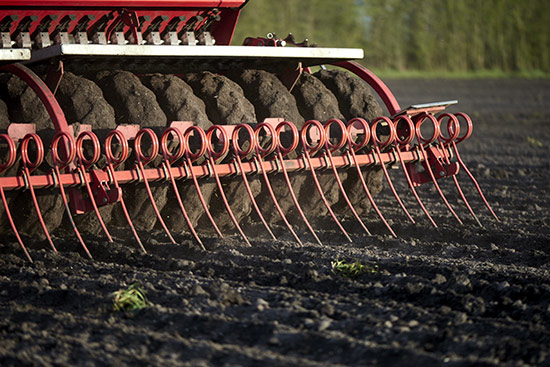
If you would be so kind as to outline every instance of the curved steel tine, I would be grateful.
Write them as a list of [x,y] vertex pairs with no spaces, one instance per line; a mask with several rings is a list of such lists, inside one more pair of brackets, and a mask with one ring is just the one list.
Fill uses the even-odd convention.
[[[117,130],[113,130],[108,135],[105,142],[105,152],[107,159],[107,168],[110,172],[110,176],[116,188],[121,189],[115,174],[115,168],[124,162],[127,158],[129,154],[129,150],[127,140],[121,132]],[[127,210],[123,195],[121,195],[120,202],[123,213],[141,250],[145,253],[147,252],[138,234]],[[122,148],[119,158],[115,158],[112,153],[111,142],[113,136],[117,136],[117,137]]]
[[[380,149],[380,144],[384,147],[390,145],[395,141],[396,133],[395,128],[392,123],[390,119],[386,117],[379,117],[373,121],[371,128],[371,134],[372,140],[374,147],[374,151],[383,171],[386,180],[394,196],[402,209],[411,222],[415,224],[415,222],[402,201],[395,188],[384,163],[382,157]],[[387,123],[390,129],[390,136],[386,142],[382,143],[379,139],[377,135],[377,125],[382,121]]]
[[[156,216],[165,232],[173,244],[177,244],[167,227],[159,211],[155,201],[147,178],[145,172],[144,163],[146,164],[153,160],[157,156],[159,147],[158,146],[158,139],[155,134],[151,129],[145,128],[139,131],[134,140],[136,158],[137,160],[137,170],[145,185],[148,196]],[[152,151],[149,157],[144,156],[141,147],[141,138],[146,134],[150,136],[152,143]]]
[[269,193],[272,200],[277,210],[283,221],[297,242],[302,246],[304,245],[288,221],[281,208],[274,194],[270,181],[266,172],[263,166],[263,160],[256,157],[254,158],[259,166],[261,171]]
[[[445,146],[447,143],[447,149],[450,142],[455,140],[459,137],[460,126],[458,120],[455,116],[448,113],[442,113],[438,118],[438,122],[440,125],[440,135],[438,138],[438,148],[446,163],[449,165],[451,164],[449,156],[448,151]],[[470,205],[464,194],[458,181],[456,175],[453,175],[452,178],[456,188],[459,194],[466,206],[472,216],[480,227],[484,227],[483,226],[476,214]],[[447,123],[447,130],[450,135],[447,139],[441,131],[441,124],[445,118],[448,118]]]
[[51,174],[55,177],[55,181],[58,183],[67,216],[75,233],[75,234],[84,250],[87,255],[90,259],[94,259],[93,258],[84,241],[75,223],[71,213],[65,191],[62,183],[61,182],[61,177],[59,168],[56,164]]
[[193,226],[186,210],[183,203],[177,186],[175,180],[171,171],[171,166],[169,162],[165,160],[164,164],[166,165],[167,172],[169,173],[169,177],[180,209],[188,227],[192,233],[192,234],[203,250],[207,250],[204,245]]
[[[324,204],[333,220],[349,242],[353,242],[349,235],[343,227],[340,222],[337,218],[324,194],[320,184],[317,177],[315,170],[312,165],[310,155],[308,151],[310,148],[314,153],[318,150],[325,145],[326,135],[323,126],[318,121],[314,120],[310,120],[305,123],[301,131],[301,137],[303,149],[303,155],[306,159],[316,187],[318,192],[319,193]],[[319,131],[320,138],[318,146],[310,146],[307,141],[307,132],[310,126],[315,125]]]
[[[61,175],[59,169],[67,166],[74,161],[76,154],[76,148],[73,137],[66,132],[59,132],[54,137],[51,144],[51,152],[53,164],[52,174],[54,178],[54,182],[59,186],[66,213],[73,229],[83,249],[90,259],[93,259],[75,223],[70,210],[63,184],[61,181]],[[65,152],[65,158],[64,160],[59,157],[58,146],[60,141],[64,144]],[[66,141],[62,141],[62,139],[66,139]]]
[[[483,226],[476,214],[470,205],[462,190],[460,185],[455,174],[454,176],[453,174],[452,178],[456,188],[458,192],[470,213],[480,227],[484,227]],[[440,150],[441,151],[446,163],[449,164],[451,163],[448,156],[445,153],[445,147],[444,147],[442,142],[441,141],[439,142]]]
[[[208,145],[207,152],[207,156],[210,167],[214,175],[215,180],[220,194],[225,207],[231,219],[241,236],[248,246],[252,246],[248,239],[235,217],[228,202],[227,198],[217,171],[215,162],[214,157],[218,158],[226,153],[229,148],[229,142],[225,130],[219,126],[213,125],[207,132],[207,137],[206,142]],[[221,135],[224,139],[223,143],[224,147],[223,151],[218,155],[214,150],[211,145],[212,145],[211,138],[215,130],[221,131]]]
[[16,227],[11,214],[5,195],[3,187],[0,184],[0,194],[4,208],[12,229],[16,237],[18,242],[23,250],[28,260],[32,263],[33,263],[33,261],[22,240]]
[[[355,152],[356,148],[358,150],[362,148],[367,145],[370,139],[370,131],[369,127],[367,123],[364,119],[358,118],[354,118],[348,122],[348,143],[349,151],[353,160],[353,164],[356,168],[362,187],[368,198],[371,205],[374,209],[379,217],[388,229],[393,236],[397,238],[395,233],[379,209],[364,179],[363,174],[357,159]],[[355,122],[359,122],[362,126],[365,137],[360,144],[355,143],[353,140],[349,130],[354,126]]]
[[[254,133],[256,139],[255,154],[253,158],[257,166],[261,171],[265,183],[272,201],[281,218],[289,230],[300,246],[304,245],[293,229],[283,212],[274,194],[271,183],[265,170],[263,164],[262,154],[271,154],[276,148],[278,144],[278,141],[275,129],[272,126],[265,123],[258,124]],[[271,137],[271,147],[267,149],[263,149],[260,145],[259,140],[259,134],[264,127],[270,131]]]
[[[446,197],[443,193],[437,181],[429,163],[429,159],[423,144],[430,144],[436,140],[440,135],[440,129],[438,121],[431,115],[427,114],[423,114],[416,124],[416,135],[420,149],[420,151],[426,163],[425,166],[434,185],[434,186],[447,207],[460,224],[464,224],[458,216],[449,203]],[[430,119],[434,127],[434,131],[432,136],[429,140],[424,139],[421,133],[420,128],[421,125],[426,118]]]
[[486,199],[477,181],[473,175],[462,160],[459,153],[456,145],[455,142],[452,142],[453,149],[457,158],[457,160],[469,177],[475,186],[479,194],[485,205],[497,221],[500,222],[500,220]]
[[[193,183],[202,206],[207,216],[216,232],[220,238],[224,237],[214,220],[207,205],[199,185],[198,180],[194,171],[193,168],[192,162],[196,159],[202,156],[206,153],[206,136],[203,129],[197,126],[190,126],[186,131],[184,135],[186,147],[184,164],[186,165],[191,175]],[[199,134],[201,143],[201,148],[199,152],[195,154],[190,151],[189,138],[192,132],[196,132]]]
[[[79,163],[79,169],[83,178],[92,206],[100,224],[110,243],[114,241],[113,240],[104,222],[94,199],[95,196],[92,191],[86,170],[87,168],[96,163],[100,156],[100,148],[99,141],[96,135],[89,131],[83,131],[78,137],[76,143],[76,150]],[[89,161],[84,157],[83,146],[83,142],[86,137],[91,138],[94,149],[94,155]]]
[[[14,223],[4,191],[2,184],[0,182],[0,196],[2,200],[3,205],[11,227],[16,237],[18,242],[23,250],[28,260],[32,263],[34,263],[24,244]],[[5,163],[0,163],[0,173],[3,172],[13,166],[16,160],[17,149],[14,140],[7,134],[0,134],[0,139],[4,139],[8,146],[8,155]]]
[[[393,121],[396,132],[396,143],[391,150],[396,154],[403,172],[406,178],[408,185],[412,192],[416,200],[424,213],[435,228],[439,228],[438,227],[421,200],[413,184],[405,164],[401,155],[401,147],[406,146],[410,144],[414,138],[415,129],[414,128],[414,124],[408,116],[404,115],[400,115]],[[401,139],[399,135],[398,129],[398,125],[400,121],[404,121],[408,124],[409,136],[405,138]]]
[[[326,136],[325,147],[325,154],[327,155],[338,186],[343,197],[352,213],[365,232],[369,235],[371,235],[371,233],[366,226],[359,216],[354,207],[350,201],[339,176],[333,160],[332,151],[333,150],[341,149],[346,143],[349,138],[347,132],[347,130],[343,122],[337,119],[331,119],[325,123],[324,127]],[[339,143],[334,145],[330,141],[330,126],[335,122],[340,128],[342,135],[342,137]]]
[[[23,167],[23,174],[25,182],[28,184],[28,188],[31,194],[34,207],[42,229],[50,245],[55,253],[57,250],[53,242],[43,219],[41,212],[34,189],[33,185],[32,185],[30,172],[36,168],[42,163],[44,156],[44,149],[42,141],[38,135],[34,133],[26,135],[21,143],[21,152]],[[37,159],[34,163],[30,161],[28,155],[28,146],[30,139],[35,142],[37,150]],[[30,165],[31,171],[29,168]]]
[[[255,150],[257,142],[253,129],[249,125],[241,124],[235,127],[232,138],[233,146],[235,154],[235,161],[238,167],[244,182],[246,190],[253,206],[261,221],[266,229],[270,235],[272,239],[276,240],[277,239],[262,214],[258,206],[250,187],[248,179],[242,165],[241,155],[246,156],[253,152]],[[249,149],[243,151],[240,147],[238,141],[238,132],[243,128],[247,131],[250,137],[250,142]]]
[[[120,199],[120,203],[125,217],[140,248],[144,253],[148,253],[147,252],[142,242],[132,221],[128,212],[123,196],[121,196]],[[114,173],[115,169],[112,164],[108,163],[108,169],[111,171],[114,184],[116,188],[120,188],[120,186],[116,178]]]
[[432,225],[436,228],[438,228],[436,223],[424,205],[419,196],[413,184],[402,158],[400,148],[398,147],[394,147],[393,150],[397,155],[399,159],[402,170],[405,176],[409,187],[422,210]]
[[385,218],[381,212],[376,204],[372,195],[369,190],[364,178],[354,150],[351,148],[350,150],[352,158],[354,162],[354,166],[356,167],[362,186],[372,206],[382,221],[388,229],[393,236],[397,238],[397,236],[394,231]]
[[[171,162],[174,162],[178,160],[183,156],[186,149],[185,144],[185,140],[182,133],[177,128],[170,127],[164,131],[161,140],[161,150],[162,150],[164,159],[163,164],[164,164],[169,177],[179,206],[186,223],[192,234],[203,250],[207,250],[206,249],[193,226],[182,201],[181,197],[172,172]],[[175,134],[179,141],[178,150],[175,155],[171,153],[168,147],[168,138],[172,133]]]
[[[487,208],[498,222],[500,222],[500,220],[486,199],[477,181],[473,175],[467,167],[463,161],[458,151],[455,141],[452,141],[451,144],[460,165],[467,174],[476,188],[480,196],[484,203]],[[465,135],[457,139],[457,143],[463,141],[471,136],[473,129],[473,124],[471,118],[467,114],[463,113],[456,113],[455,116],[464,118],[467,124],[467,131]]]
[[[277,127],[276,131],[278,143],[276,148],[277,154],[275,159],[278,161],[278,165],[282,171],[293,202],[301,217],[306,225],[308,229],[315,239],[319,245],[323,245],[319,238],[312,227],[305,215],[298,201],[292,186],[288,173],[286,169],[285,164],[283,157],[283,153],[287,154],[295,150],[297,146],[298,142],[298,133],[295,126],[291,123],[286,121],[282,121]],[[283,147],[279,137],[280,133],[285,126],[289,126],[291,128],[293,135],[293,145],[289,148],[285,148]]]

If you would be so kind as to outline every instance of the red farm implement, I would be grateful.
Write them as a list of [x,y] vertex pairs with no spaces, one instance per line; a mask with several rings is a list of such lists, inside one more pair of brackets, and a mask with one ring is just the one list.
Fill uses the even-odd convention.
[[[5,227],[13,232],[28,259],[32,260],[18,231],[17,217],[24,217],[19,201],[27,201],[40,227],[33,224],[22,232],[32,233],[38,228],[55,252],[56,247],[49,233],[62,225],[72,228],[86,254],[91,257],[80,230],[90,224],[77,218],[94,216],[94,222],[111,242],[110,226],[128,225],[142,251],[146,251],[138,234],[159,225],[173,243],[172,231],[188,232],[204,248],[199,231],[205,224],[222,237],[225,227],[219,223],[220,210],[249,246],[250,242],[241,224],[252,213],[274,239],[273,223],[281,223],[297,243],[303,243],[292,221],[297,219],[317,242],[321,242],[308,217],[320,206],[347,239],[352,240],[340,220],[345,216],[353,218],[367,234],[364,218],[374,212],[392,236],[396,234],[377,206],[366,176],[373,174],[386,182],[408,221],[415,222],[395,188],[387,167],[398,167],[425,218],[434,226],[438,226],[422,202],[416,188],[424,183],[434,186],[443,203],[459,223],[463,223],[438,185],[438,179],[450,178],[472,217],[481,225],[455,177],[460,170],[472,181],[485,205],[498,220],[460,156],[457,145],[472,134],[473,124],[468,114],[444,112],[453,101],[418,105],[402,109],[387,86],[369,70],[352,60],[363,59],[363,50],[307,47],[307,42],[297,43],[290,37],[247,38],[242,46],[229,46],[239,14],[246,1],[49,1],[0,1],[0,70],[4,78],[0,143],[3,161],[0,165],[0,189]],[[332,81],[339,78],[360,85],[368,92],[347,93]],[[389,117],[372,114],[380,109],[368,91],[370,86],[386,106]],[[323,65],[338,67],[313,75],[310,68]],[[331,98],[311,102],[314,93],[324,93]],[[348,108],[350,98],[359,99],[359,108]],[[308,191],[316,200],[303,200]],[[347,78],[350,72],[359,78]],[[288,209],[296,215],[288,217]]]

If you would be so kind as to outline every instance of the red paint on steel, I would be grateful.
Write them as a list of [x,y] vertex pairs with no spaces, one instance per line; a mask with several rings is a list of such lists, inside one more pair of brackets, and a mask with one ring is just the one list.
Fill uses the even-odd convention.
[[[235,217],[228,202],[225,192],[221,183],[220,177],[218,174],[215,160],[226,155],[229,149],[229,139],[225,129],[219,125],[213,125],[208,130],[206,134],[207,158],[211,168],[221,197],[224,205],[229,215],[237,230],[247,245],[251,247],[251,244]],[[215,151],[213,142],[212,141],[212,137],[218,132],[220,133],[222,148],[219,152]]]
[[[433,171],[429,163],[429,158],[424,146],[430,144],[437,139],[440,134],[440,129],[439,124],[437,120],[434,116],[427,114],[423,114],[425,115],[420,115],[415,118],[416,122],[415,126],[415,130],[416,136],[420,150],[424,158],[424,165],[423,165],[428,172],[430,177],[433,182],[434,186],[447,207],[460,224],[464,224],[463,223],[449,203],[442,191],[434,175]],[[421,125],[427,120],[431,120],[433,127],[433,133],[431,137],[427,139],[422,136],[421,129]]]
[[[242,164],[242,159],[254,152],[258,143],[253,129],[249,125],[243,124],[239,124],[234,129],[232,135],[232,143],[235,155],[235,160],[241,174],[247,192],[255,210],[264,226],[272,238],[276,241],[276,237],[267,223],[260,210],[255,199],[250,187],[246,173],[243,169]],[[248,135],[248,149],[243,150],[239,142],[239,132],[244,129]]]
[[[324,126],[326,136],[325,147],[325,153],[329,159],[331,168],[335,176],[336,181],[342,195],[352,213],[360,225],[367,234],[372,235],[359,216],[348,197],[338,173],[337,169],[334,164],[332,152],[339,150],[346,145],[348,138],[348,132],[344,123],[338,119],[331,119],[326,122]],[[330,137],[331,125],[336,124],[340,130],[341,137],[337,144],[332,144]]]
[[134,0],[130,1],[126,0],[100,0],[82,1],[60,0],[11,0],[7,1],[0,1],[0,7],[16,8],[37,7],[51,7],[55,8],[64,7],[95,8],[99,7],[108,8],[190,8],[209,8],[213,7],[222,8],[233,8],[242,6],[247,0]]
[[[51,144],[51,150],[52,160],[54,165],[52,173],[56,178],[59,182],[60,170],[70,165],[74,160],[76,156],[76,145],[73,136],[66,132],[58,132],[54,137]],[[75,223],[71,213],[65,190],[63,185],[57,185],[59,186],[66,213],[76,236],[88,257],[92,260],[92,256],[87,247]],[[61,158],[58,151],[59,142],[63,143],[65,147],[68,147],[65,159]]]
[[[180,209],[188,227],[192,234],[203,250],[206,250],[202,242],[192,224],[182,200],[171,169],[171,164],[182,158],[185,153],[186,147],[183,132],[174,127],[170,127],[165,130],[161,138],[161,149],[164,159],[163,163],[165,166]],[[178,142],[176,153],[174,153],[169,149],[168,142],[169,137],[175,135]]]
[[[352,158],[353,164],[356,168],[359,177],[363,188],[372,206],[375,210],[377,214],[394,237],[397,237],[395,233],[377,206],[367,186],[357,158],[356,151],[362,149],[369,143],[370,137],[370,129],[366,120],[359,118],[354,118],[348,122],[347,130],[350,135],[348,141],[350,154]],[[351,136],[351,130],[357,130],[357,123],[361,126],[364,136],[363,140],[359,143],[354,141]]]
[[[282,210],[274,194],[271,183],[264,166],[263,156],[270,155],[276,150],[278,145],[279,145],[278,136],[274,127],[268,122],[264,122],[256,125],[255,134],[257,143],[255,149],[255,162],[258,166],[261,172],[269,192],[270,197],[283,221],[298,243],[302,246],[304,245],[293,229]],[[271,144],[266,148],[262,147],[260,143],[260,133],[264,131],[269,131]],[[241,165],[241,170],[244,170]]]
[[[156,134],[151,129],[145,128],[138,133],[134,141],[134,148],[137,162],[136,169],[140,174],[145,185],[148,196],[154,211],[162,227],[173,244],[177,244],[176,243],[160,214],[151,190],[148,179],[144,173],[144,166],[153,160],[158,155],[159,149],[159,143]],[[146,135],[151,139],[151,152],[148,156],[144,154],[141,145],[141,140]]]
[[[393,124],[397,133],[396,140],[396,144],[393,148],[393,150],[399,159],[400,165],[405,176],[409,187],[422,210],[434,227],[437,228],[437,225],[430,214],[425,207],[418,194],[415,188],[403,158],[402,155],[401,148],[405,149],[413,141],[415,134],[414,124],[408,116],[404,115],[399,115],[393,120]],[[400,122],[404,122],[408,125],[404,128],[399,128]],[[408,133],[408,135],[402,135]]]
[[[0,182],[0,194],[5,211],[9,221],[11,227],[16,237],[18,242],[26,256],[29,261],[33,264],[33,261],[24,244],[15,225],[4,191],[4,189],[1,180]],[[1,173],[13,166],[16,160],[16,146],[13,140],[9,135],[5,134],[0,134],[0,141],[5,140],[8,145],[8,156],[5,163],[0,162],[0,173]]]
[[[394,196],[402,209],[411,222],[415,224],[415,222],[402,201],[395,188],[385,165],[382,157],[381,150],[395,141],[396,137],[396,131],[394,126],[391,120],[387,117],[379,117],[372,122],[371,129],[371,139],[374,146],[374,151],[381,163],[382,170],[388,184]],[[377,129],[378,124],[382,122],[382,121],[386,123],[390,130],[390,135],[385,142],[381,142],[378,136]]]
[[[276,127],[276,132],[278,143],[276,151],[276,156],[275,160],[276,164],[276,169],[282,171],[293,202],[301,217],[318,244],[322,245],[322,243],[313,229],[305,215],[298,201],[292,186],[287,170],[286,163],[283,157],[296,149],[299,143],[299,134],[295,125],[287,121],[283,121]],[[284,146],[281,139],[281,134],[287,126],[290,129],[293,140],[289,147]]]
[[[349,242],[353,242],[351,238],[340,222],[337,218],[324,194],[319,181],[317,177],[315,169],[311,166],[311,158],[310,154],[313,155],[325,146],[326,140],[327,139],[323,125],[319,122],[315,120],[308,120],[301,129],[300,135],[303,149],[303,155],[308,163],[309,169],[320,197],[333,220]],[[317,145],[313,145],[308,142],[308,132],[311,126],[319,131],[319,140]]]

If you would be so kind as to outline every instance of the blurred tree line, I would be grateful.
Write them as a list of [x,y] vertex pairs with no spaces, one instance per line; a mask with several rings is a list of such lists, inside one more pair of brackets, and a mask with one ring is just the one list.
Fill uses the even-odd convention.
[[232,44],[240,44],[246,36],[264,36],[270,31],[283,38],[290,32],[294,34],[298,42],[307,37],[311,42],[328,47],[359,47],[365,50],[365,64],[372,68],[400,70],[438,70],[461,71],[497,70],[510,71],[531,71],[536,70],[550,72],[550,1],[546,0],[331,0],[251,0],[243,9]]

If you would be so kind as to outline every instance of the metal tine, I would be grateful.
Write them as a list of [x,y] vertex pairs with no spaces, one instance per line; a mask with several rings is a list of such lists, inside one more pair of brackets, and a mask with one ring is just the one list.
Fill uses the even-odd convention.
[[470,137],[473,131],[473,124],[471,118],[467,114],[463,113],[456,113],[454,116],[462,118],[466,121],[467,127],[467,131],[465,135],[456,139],[456,143],[453,140],[451,143],[452,146],[458,161],[460,165],[470,178],[477,190],[486,207],[497,221],[500,222],[500,220],[491,207],[485,197],[477,181],[473,175],[462,160],[457,148],[456,144],[459,143],[465,140]]
[[[53,242],[43,219],[33,186],[31,181],[31,177],[30,173],[42,163],[44,156],[44,147],[41,138],[35,133],[30,133],[25,136],[20,144],[23,167],[23,178],[25,181],[27,187],[30,191],[33,202],[39,221],[44,233],[46,236],[49,243],[53,250],[57,253],[57,250]],[[31,162],[28,155],[28,145],[31,140],[35,142],[37,153],[36,162]]]
[[[177,186],[171,168],[172,170],[171,164],[179,160],[184,156],[186,148],[183,133],[178,129],[174,127],[169,127],[164,132],[161,138],[161,149],[164,159],[163,163],[165,166],[173,188],[179,207],[192,234],[203,250],[207,250],[206,249],[193,226],[184,206]],[[168,146],[168,139],[173,133],[178,141],[178,149],[175,154],[171,152]]]
[[[374,151],[380,163],[383,173],[390,188],[394,196],[400,205],[402,209],[412,223],[416,223],[415,222],[402,201],[395,188],[383,161],[381,154],[381,149],[385,148],[394,142],[396,138],[396,131],[394,126],[392,122],[388,117],[383,116],[375,119],[371,126],[371,139],[374,147]],[[377,131],[378,124],[383,121],[386,122],[390,130],[390,135],[385,143],[378,138]]]
[[[292,187],[292,185],[286,169],[283,157],[296,149],[299,143],[299,134],[295,125],[287,121],[281,121],[276,129],[277,138],[278,142],[276,160],[283,173],[290,194],[294,204],[304,222],[318,244],[322,246],[323,245],[307,219],[299,203]],[[293,139],[290,147],[284,147],[280,135],[285,127],[290,127]]]
[[[324,194],[319,182],[314,168],[311,162],[311,155],[313,155],[325,146],[326,140],[327,139],[323,125],[319,121],[313,120],[308,120],[301,129],[301,139],[303,151],[303,155],[306,159],[316,187],[326,208],[332,218],[349,242],[353,242],[349,235],[343,227],[330,206]],[[308,134],[310,126],[314,126],[318,129],[319,135],[319,141],[317,145],[311,145],[308,141]]]
[[[216,160],[226,155],[229,149],[230,143],[226,131],[219,125],[213,125],[208,130],[206,134],[207,152],[207,157],[223,202],[226,209],[230,217],[236,228],[248,246],[251,246],[251,244],[240,226],[233,213],[229,204],[216,168]],[[220,135],[222,139],[221,143],[223,147],[221,153],[214,150],[212,139],[213,136],[216,131],[220,131]]]
[[[76,153],[79,163],[79,170],[81,171],[84,182],[87,189],[92,206],[100,224],[110,243],[114,241],[113,240],[104,222],[94,199],[94,194],[92,191],[86,170],[98,161],[100,157],[101,151],[99,140],[93,132],[89,131],[82,131],[76,139]],[[87,137],[91,140],[94,152],[91,159],[85,158],[83,142]]]
[[[249,125],[243,124],[239,124],[234,128],[231,138],[235,155],[235,159],[245,185],[245,187],[255,210],[264,226],[272,238],[276,241],[276,237],[267,223],[262,214],[252,193],[246,174],[243,169],[241,157],[245,157],[254,152],[258,143],[253,129]],[[239,132],[243,129],[247,131],[249,138],[249,148],[243,151],[239,143]]]
[[[129,148],[127,140],[123,133],[118,130],[112,130],[107,136],[105,142],[105,151],[107,162],[107,168],[110,173],[110,177],[117,189],[121,188],[116,178],[115,171],[116,168],[127,160],[129,153]],[[120,196],[120,203],[126,219],[139,246],[144,253],[148,253],[145,248],[129,215],[123,196]],[[112,152],[112,139],[116,137],[121,147],[121,151],[119,156],[115,157]]]
[[[458,120],[454,115],[447,113],[443,113],[438,117],[438,121],[440,126],[440,135],[438,139],[440,152],[441,152],[447,164],[451,164],[448,154],[445,154],[445,145],[448,146],[450,142],[456,140],[458,137],[460,128]],[[480,227],[484,227],[483,226],[478,217],[470,205],[464,194],[458,181],[456,175],[453,175],[452,178],[456,188],[458,192],[469,211],[472,216]],[[447,117],[447,132],[449,133],[449,137],[444,136],[441,129],[441,124]]]
[[[393,147],[393,151],[397,156],[407,181],[409,187],[422,210],[434,227],[439,228],[430,214],[425,207],[418,194],[413,184],[405,164],[401,155],[401,148],[409,145],[414,139],[415,133],[414,124],[408,116],[404,115],[399,115],[393,121],[396,132],[396,143]],[[398,124],[403,121],[409,125],[404,129],[399,129]],[[408,135],[405,139],[405,135],[400,135],[408,133]]]
[[[298,243],[302,246],[304,245],[288,221],[281,208],[274,194],[271,183],[265,170],[263,164],[263,157],[273,153],[277,148],[279,142],[277,134],[273,126],[263,122],[257,125],[255,131],[256,146],[255,147],[255,154],[254,158],[255,162],[260,169],[271,198],[279,214],[289,230]],[[260,143],[260,132],[264,130],[265,127],[270,132],[271,140],[271,145],[267,148],[263,148]]]
[[[26,248],[21,238],[13,220],[9,206],[5,195],[3,186],[0,183],[0,194],[4,208],[12,229],[16,237],[18,242],[23,250],[28,260],[33,263],[32,258]],[[8,158],[5,164],[0,162],[0,173],[1,173],[13,166],[16,160],[16,155],[17,151],[16,146],[13,140],[9,135],[5,134],[0,134],[0,140],[3,139],[7,142],[8,146]]]
[[[463,224],[462,220],[460,219],[451,206],[439,186],[429,163],[427,154],[425,150],[424,145],[428,145],[435,141],[439,137],[440,133],[440,128],[439,124],[437,120],[434,116],[430,114],[426,113],[419,115],[415,128],[416,137],[418,142],[418,145],[425,161],[425,166],[434,185],[440,196],[450,211],[460,224]],[[424,138],[421,132],[421,126],[426,120],[430,120],[432,122],[434,131],[432,136],[429,140]]]
[[[213,227],[221,239],[224,237],[214,220],[207,205],[199,185],[197,178],[193,169],[192,163],[198,159],[206,154],[207,148],[206,135],[203,129],[197,126],[190,126],[185,132],[184,136],[185,140],[185,144],[187,148],[185,152],[185,163],[191,175],[193,183],[202,206]],[[201,145],[199,150],[197,153],[193,153],[190,146],[189,142],[189,138],[194,132],[198,132]]]
[[[75,223],[70,210],[63,184],[61,181],[60,169],[62,169],[73,163],[76,157],[76,147],[74,139],[68,132],[58,132],[54,137],[51,144],[51,152],[53,164],[52,174],[54,178],[54,182],[56,182],[59,187],[67,216],[75,233],[75,234],[88,257],[93,260],[93,258],[84,241]],[[61,159],[59,152],[59,145],[60,141],[63,145],[65,159]]]
[[[324,154],[329,157],[328,158],[338,186],[349,208],[358,222],[367,234],[371,236],[371,233],[366,226],[359,216],[354,207],[350,201],[339,176],[333,160],[332,152],[338,150],[344,147],[349,139],[348,132],[345,125],[341,120],[337,119],[331,119],[326,122],[324,126],[326,137],[325,146],[325,150]],[[332,124],[336,124],[340,128],[341,136],[340,140],[336,145],[331,142],[330,130]]]
[[[363,188],[372,206],[377,214],[393,236],[397,238],[396,234],[383,215],[376,204],[372,195],[369,190],[364,178],[362,171],[358,163],[357,158],[355,152],[365,147],[369,143],[370,139],[370,129],[367,123],[364,119],[360,118],[354,118],[349,121],[347,128],[349,137],[348,141],[349,149],[353,162],[358,174]],[[358,143],[353,140],[351,133],[352,128],[356,128],[355,127],[356,122],[362,125],[364,137],[362,142]]]
[[[143,128],[137,134],[134,141],[134,146],[137,163],[137,167],[138,173],[145,184],[147,193],[155,213],[162,227],[172,243],[176,245],[176,242],[172,236],[160,214],[160,213],[156,204],[147,178],[145,172],[144,165],[149,163],[158,155],[159,149],[159,142],[155,133],[150,128]],[[141,145],[141,141],[144,135],[148,135],[151,140],[151,154],[148,156],[144,156]]]

